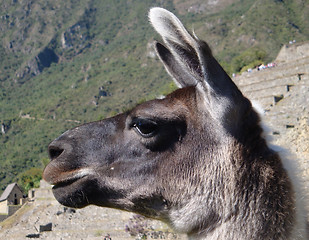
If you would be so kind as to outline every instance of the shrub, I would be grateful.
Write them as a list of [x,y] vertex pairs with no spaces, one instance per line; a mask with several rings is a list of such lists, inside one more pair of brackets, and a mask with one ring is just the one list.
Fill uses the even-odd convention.
[[27,192],[32,188],[38,188],[40,185],[40,181],[42,178],[42,170],[38,168],[32,168],[22,173],[17,177],[18,181],[18,185],[25,191],[23,192]]
[[238,56],[232,59],[232,68],[234,71],[235,72],[240,72],[246,70],[246,69],[255,67],[257,65],[262,64],[265,59],[267,55],[265,51],[256,47],[255,47],[247,50]]

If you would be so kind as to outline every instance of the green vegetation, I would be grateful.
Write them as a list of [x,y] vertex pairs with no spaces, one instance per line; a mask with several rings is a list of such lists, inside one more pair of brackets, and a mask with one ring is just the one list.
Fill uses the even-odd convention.
[[40,187],[40,181],[42,178],[42,169],[36,168],[32,168],[18,175],[17,180],[18,178],[18,185],[22,187],[23,191],[26,193],[32,188],[36,188]]
[[245,71],[250,68],[254,68],[262,64],[264,61],[267,55],[266,52],[257,48],[250,48],[252,49],[248,49],[240,54],[241,55],[237,56],[232,60],[231,67],[235,72],[241,72]]
[[[188,12],[185,6],[190,6],[191,1],[163,1],[149,0],[143,1],[121,0],[51,1],[27,0],[23,1],[1,0],[0,19],[0,55],[0,123],[5,125],[5,133],[0,133],[0,190],[5,188],[8,183],[19,180],[25,189],[38,181],[37,174],[32,168],[43,169],[46,163],[48,143],[64,131],[80,124],[105,118],[131,108],[137,103],[151,99],[174,90],[175,86],[165,72],[158,59],[151,57],[151,43],[157,37],[147,21],[147,10],[153,6],[162,6],[178,14],[188,27],[193,27],[196,34],[202,39],[206,39],[214,50],[214,54],[229,73],[243,71],[260,63],[273,60],[283,44],[295,39],[299,42],[309,39],[308,13],[309,9],[308,1],[302,0],[287,1],[267,0],[235,0],[214,12]],[[47,58],[42,58],[47,48],[58,56],[58,60],[47,62]],[[201,0],[191,2],[197,6],[205,2]],[[173,2],[180,3],[173,6]]]

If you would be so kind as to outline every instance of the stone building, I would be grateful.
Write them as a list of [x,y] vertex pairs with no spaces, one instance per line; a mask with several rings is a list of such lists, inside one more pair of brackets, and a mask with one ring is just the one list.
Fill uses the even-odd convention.
[[24,204],[26,199],[23,197],[23,193],[19,186],[15,183],[10,183],[6,188],[2,194],[0,198],[0,222],[9,216],[10,216],[14,213]]
[[2,194],[0,198],[0,202],[7,200],[9,206],[10,205],[19,205],[21,204],[21,200],[23,197],[23,193],[22,191],[17,184],[18,183],[12,183],[8,185]]

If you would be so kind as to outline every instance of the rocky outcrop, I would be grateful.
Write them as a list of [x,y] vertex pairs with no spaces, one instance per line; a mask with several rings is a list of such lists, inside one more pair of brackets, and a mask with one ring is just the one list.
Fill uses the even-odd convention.
[[51,1],[43,2],[26,0],[28,1],[9,1],[2,4],[3,12],[8,12],[0,17],[0,30],[11,34],[5,34],[2,40],[3,44],[3,48],[8,55],[14,55],[16,65],[14,68],[15,75],[14,80],[19,83],[23,83],[32,77],[38,75],[46,68],[50,67],[51,63],[57,63],[60,59],[71,59],[91,46],[91,40],[93,37],[89,32],[96,10],[88,5],[89,0],[83,2],[78,10],[71,16],[72,14],[65,12],[61,15],[57,14],[60,9],[67,8],[71,11],[75,8],[75,3],[71,1],[58,3]]
[[[41,51],[33,58],[28,61],[25,66],[20,69],[16,74],[17,82],[22,83],[26,81],[31,77],[38,75],[46,68],[50,67],[51,63],[58,63],[60,57],[64,59],[70,59],[83,52],[87,48],[91,47],[91,41],[90,41],[92,37],[89,32],[89,27],[95,12],[95,9],[89,8],[91,9],[86,9],[84,14],[79,21],[78,21],[70,27],[65,30],[61,35],[60,39],[58,39],[61,43],[62,51],[60,50],[59,56],[55,53],[54,48],[57,48],[55,41],[55,36],[52,36],[50,43],[47,44],[45,48]],[[14,43],[10,41],[9,47],[13,49]]]
[[89,36],[87,23],[83,22],[79,22],[68,28],[65,32],[63,32],[61,36],[61,40],[62,48],[65,49],[72,49],[70,48],[82,49],[86,47],[91,44],[87,41],[89,38]]
[[59,58],[55,52],[51,49],[47,47],[46,47],[36,56],[28,62],[26,67],[23,68],[16,73],[17,81],[20,83],[22,83],[28,79],[33,76],[39,75],[44,69],[44,68],[48,68],[53,63],[57,63],[59,59]]
[[39,70],[41,71],[44,69],[42,68],[49,67],[53,63],[57,63],[59,59],[59,58],[53,50],[48,48],[45,48],[44,50],[40,52],[36,58],[38,65]]
[[89,32],[90,25],[92,24],[94,16],[95,16],[96,10],[95,8],[89,8],[87,9],[86,9],[83,15],[80,20],[76,22],[76,23],[65,30],[61,35],[61,39],[60,39],[63,52],[62,53],[63,57],[68,58],[72,58],[70,57],[75,56],[81,53],[86,49],[91,47],[91,40],[93,37]]
[[1,123],[1,127],[0,134],[4,134],[3,135],[7,133],[9,130],[11,126],[11,122],[10,120],[8,121],[4,121]]

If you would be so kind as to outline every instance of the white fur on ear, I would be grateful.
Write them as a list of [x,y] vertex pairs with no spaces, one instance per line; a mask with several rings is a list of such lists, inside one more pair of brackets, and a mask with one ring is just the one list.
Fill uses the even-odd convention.
[[165,9],[157,7],[153,8],[151,8],[149,12],[149,19],[151,23],[154,28],[162,37],[165,43],[167,39],[168,39],[184,47],[188,47],[183,43],[187,43],[189,45],[195,44],[195,40],[191,35],[185,28],[178,18],[172,13]]
[[204,67],[200,65],[198,49],[199,47],[197,40],[187,31],[179,19],[172,13],[162,8],[154,7],[149,12],[149,18],[150,22],[154,28],[162,38],[165,44],[157,43],[155,45],[156,53],[162,62],[166,70],[171,76],[176,84],[179,88],[196,85],[200,74],[196,72]]

